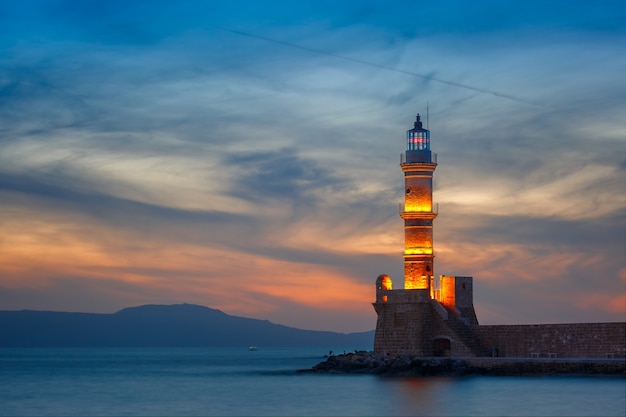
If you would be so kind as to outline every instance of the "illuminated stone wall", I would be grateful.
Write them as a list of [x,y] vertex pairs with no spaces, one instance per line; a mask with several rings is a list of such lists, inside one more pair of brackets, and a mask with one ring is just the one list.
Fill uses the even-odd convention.
[[404,265],[404,273],[405,279],[404,288],[408,290],[411,289],[428,289],[430,282],[429,274],[428,270],[432,270],[432,262],[429,258],[425,260],[419,260],[411,261],[405,260]]
[[401,215],[405,223],[404,278],[404,289],[410,290],[415,289],[428,289],[430,285],[430,278],[434,273],[433,234],[433,219],[438,215],[433,211],[432,194],[432,177],[437,164],[425,161],[424,162],[404,163],[400,165],[405,177],[405,191],[404,208]]
[[405,194],[405,211],[410,212],[430,212],[432,209],[432,172],[425,174],[429,177],[413,176],[416,174],[412,172],[405,177]]
[[432,225],[405,226],[405,253],[423,253],[432,254],[432,249],[433,245],[432,240]]
[[450,308],[455,308],[456,297],[454,277],[442,276],[440,279],[440,296],[439,300],[444,307]]
[[457,310],[469,325],[478,325],[473,303],[473,277],[447,276],[440,276],[440,285],[439,300],[442,305],[452,310]]

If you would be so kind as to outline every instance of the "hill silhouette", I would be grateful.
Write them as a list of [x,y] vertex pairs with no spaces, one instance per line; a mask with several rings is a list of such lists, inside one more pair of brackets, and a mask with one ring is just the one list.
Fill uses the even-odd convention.
[[367,348],[373,345],[374,331],[347,334],[323,331],[304,330],[275,324],[268,321],[228,315],[219,310],[197,305],[179,304],[175,305],[149,305],[127,308],[112,314],[78,313],[24,310],[20,311],[0,311],[0,347],[203,347],[254,346],[281,347],[310,346]]

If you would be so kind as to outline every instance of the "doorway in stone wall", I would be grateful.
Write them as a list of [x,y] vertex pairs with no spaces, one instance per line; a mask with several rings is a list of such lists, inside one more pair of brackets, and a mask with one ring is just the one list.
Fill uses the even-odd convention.
[[439,357],[449,357],[451,353],[451,343],[449,338],[445,337],[439,337],[434,339],[434,356]]

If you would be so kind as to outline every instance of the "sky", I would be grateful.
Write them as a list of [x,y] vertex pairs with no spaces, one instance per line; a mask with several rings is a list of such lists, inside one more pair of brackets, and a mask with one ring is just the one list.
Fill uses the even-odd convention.
[[351,332],[374,329],[375,279],[382,272],[391,276],[395,288],[402,288],[404,233],[398,210],[404,185],[399,161],[417,113],[428,114],[432,150],[437,156],[433,198],[440,213],[434,223],[435,274],[474,276],[474,303],[480,324],[518,324],[620,321],[626,320],[626,4],[621,1],[311,1],[27,0],[0,4],[0,308],[108,313],[136,305],[192,303],[299,328]]

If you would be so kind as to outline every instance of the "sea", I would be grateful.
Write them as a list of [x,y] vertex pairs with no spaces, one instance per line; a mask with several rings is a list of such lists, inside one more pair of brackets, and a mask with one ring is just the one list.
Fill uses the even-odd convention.
[[[52,348],[0,349],[0,416],[323,416],[624,416],[626,412],[626,380],[622,377],[495,377],[491,376],[406,378],[367,375],[349,375],[302,373],[297,370],[307,369],[324,360],[330,349],[310,348],[242,348]],[[345,353],[341,348],[334,348],[334,354]]]

